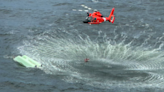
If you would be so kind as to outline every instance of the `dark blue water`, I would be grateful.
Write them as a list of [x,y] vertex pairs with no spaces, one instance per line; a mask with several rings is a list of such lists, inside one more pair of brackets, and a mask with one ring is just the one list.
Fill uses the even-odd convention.
[[[164,76],[164,57],[163,48],[164,35],[163,31],[164,19],[164,1],[160,0],[126,0],[122,1],[118,0],[68,0],[63,1],[59,0],[41,0],[37,1],[29,0],[0,0],[0,64],[0,91],[3,92],[74,92],[163,92]],[[107,22],[97,25],[90,25],[82,23],[86,16],[86,12],[74,11],[72,9],[83,10],[86,8],[80,6],[83,4],[90,7],[93,9],[98,9],[104,16],[108,16],[112,8],[115,7],[115,12],[114,14],[116,18],[114,24]],[[38,69],[32,68],[26,68],[14,62],[13,58],[18,55],[23,55],[25,54],[43,64],[43,67]],[[85,57],[90,59],[88,63],[84,62]]]

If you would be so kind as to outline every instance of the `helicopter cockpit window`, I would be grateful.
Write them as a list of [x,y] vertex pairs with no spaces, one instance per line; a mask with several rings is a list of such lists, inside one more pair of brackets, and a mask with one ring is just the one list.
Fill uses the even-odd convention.
[[86,19],[89,23],[90,21],[91,23],[92,17],[86,17]]
[[92,17],[88,17],[88,20],[91,21]]

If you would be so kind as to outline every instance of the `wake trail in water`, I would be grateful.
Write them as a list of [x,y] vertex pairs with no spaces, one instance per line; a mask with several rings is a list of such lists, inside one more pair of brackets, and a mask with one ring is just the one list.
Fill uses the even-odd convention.
[[[164,52],[162,52],[163,43],[159,44],[158,48],[153,48],[153,46],[148,48],[144,47],[146,43],[150,38],[145,39],[145,41],[139,46],[134,46],[135,40],[131,40],[130,42],[126,43],[126,37],[121,36],[123,40],[121,42],[117,42],[117,40],[107,40],[108,35],[101,35],[101,33],[98,34],[98,38],[91,40],[89,36],[85,34],[81,34],[77,33],[69,32],[65,30],[52,30],[54,31],[49,30],[40,35],[29,40],[25,41],[23,46],[18,47],[22,55],[27,55],[43,64],[42,70],[49,74],[61,76],[61,80],[62,79],[69,82],[83,83],[87,85],[90,85],[99,87],[103,87],[107,88],[112,86],[113,87],[121,86],[126,87],[141,87],[145,86],[152,87],[156,86],[160,87],[164,84],[163,77],[164,79],[164,74],[160,71],[164,69]],[[85,58],[89,58],[89,62],[84,62]],[[101,42],[98,40],[102,39]]]

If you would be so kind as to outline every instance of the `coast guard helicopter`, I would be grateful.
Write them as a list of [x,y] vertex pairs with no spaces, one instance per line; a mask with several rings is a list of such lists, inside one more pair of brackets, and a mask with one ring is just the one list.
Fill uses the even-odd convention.
[[[90,13],[87,11],[92,9],[84,5],[80,5],[83,7],[89,9],[87,10],[83,10],[88,12],[87,13],[88,17],[87,15],[85,22],[84,20],[83,23],[94,24],[99,24],[103,22],[108,21],[112,23],[114,23],[115,18],[114,13],[115,8],[112,8],[112,10],[109,16],[108,17],[104,17],[100,12],[95,9],[93,13]],[[74,9],[72,10],[76,11],[76,9]],[[82,10],[77,10],[80,11],[84,11]]]

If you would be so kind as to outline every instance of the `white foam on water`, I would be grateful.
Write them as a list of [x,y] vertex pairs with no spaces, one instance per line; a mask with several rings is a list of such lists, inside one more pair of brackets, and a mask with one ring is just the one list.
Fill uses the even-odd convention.
[[[42,70],[49,74],[58,75],[63,75],[62,79],[68,82],[77,82],[84,83],[88,85],[107,88],[113,86],[113,87],[117,86],[130,87],[157,86],[161,88],[164,83],[164,74],[158,73],[158,70],[164,69],[164,52],[162,51],[163,43],[159,44],[158,48],[152,48],[150,49],[143,47],[146,41],[147,43],[149,39],[147,39],[139,46],[133,46],[132,44],[134,40],[128,43],[124,43],[124,36],[122,42],[113,41],[105,39],[109,36],[104,35],[103,42],[99,43],[99,40],[95,41],[91,40],[89,36],[84,36],[81,34],[77,34],[77,36],[72,35],[72,33],[66,31],[56,31],[52,30],[54,31],[49,31],[42,34],[38,36],[33,40],[29,40],[25,41],[23,46],[19,46],[18,49],[22,55],[27,55],[34,59],[43,64]],[[85,58],[89,58],[89,62],[84,62]],[[102,32],[100,32],[98,36],[99,37]],[[159,83],[160,81],[160,85],[155,85]]]

